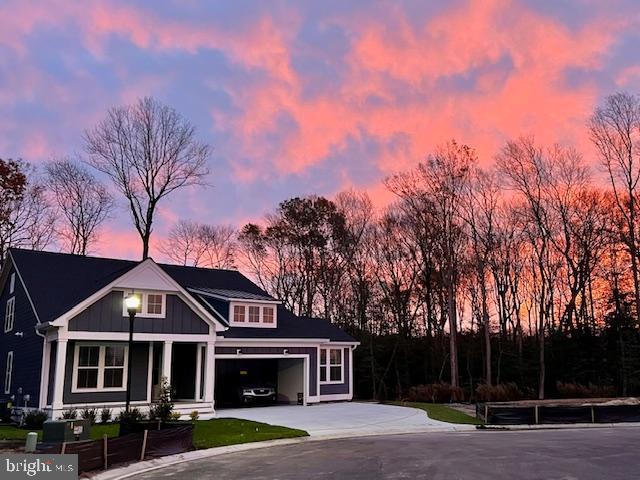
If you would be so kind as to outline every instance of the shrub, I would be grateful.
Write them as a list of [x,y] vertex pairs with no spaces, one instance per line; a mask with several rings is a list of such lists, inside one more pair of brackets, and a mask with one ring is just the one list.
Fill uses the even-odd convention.
[[47,412],[40,410],[30,410],[24,417],[24,428],[32,430],[37,430],[42,429],[44,423],[48,418]]
[[81,411],[80,415],[82,419],[85,419],[89,420],[91,425],[96,424],[97,410],[93,408],[89,409],[90,408],[85,408]]
[[492,385],[482,384],[478,385],[475,392],[477,401],[486,402],[494,402],[515,401],[523,399],[524,395],[516,383],[502,383],[504,384]]
[[171,399],[171,387],[164,376],[161,382],[159,400],[150,407],[149,412],[149,419],[159,419],[163,421],[168,421],[171,417],[174,405],[173,401]]
[[198,420],[199,416],[199,412],[196,410],[195,410],[191,412],[189,416],[190,416],[191,421],[194,422]]
[[107,423],[111,421],[112,417],[112,413],[111,409],[107,408],[103,408],[100,413],[100,419],[102,423]]
[[142,421],[145,419],[145,415],[137,408],[133,407],[129,411],[123,410],[118,416],[118,421],[128,423],[134,423]]
[[169,417],[169,420],[174,421],[179,421],[181,416],[182,415],[178,412],[172,412]]
[[62,415],[62,419],[76,419],[77,417],[77,410],[72,408],[70,408],[68,409],[63,411]]
[[445,383],[433,383],[435,384],[420,385],[414,386],[409,389],[407,400],[416,402],[447,403],[464,401],[465,397],[464,391],[459,387],[453,387],[449,384]]
[[590,383],[586,386],[575,382],[556,382],[556,389],[560,398],[590,398],[613,397],[617,394],[613,386],[601,385],[595,385]]

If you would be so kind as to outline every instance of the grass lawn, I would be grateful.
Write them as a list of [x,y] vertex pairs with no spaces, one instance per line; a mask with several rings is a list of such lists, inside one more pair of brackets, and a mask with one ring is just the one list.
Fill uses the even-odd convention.
[[214,420],[197,421],[194,436],[194,444],[197,449],[210,448],[220,446],[263,441],[268,440],[290,438],[308,436],[306,431],[294,429],[246,420],[236,419],[212,419]]
[[[0,425],[0,440],[25,440],[27,435],[32,430],[22,429],[12,425]],[[96,424],[91,427],[90,435],[92,439],[101,439],[105,433],[110,437],[118,436],[119,425],[114,423],[104,425],[100,424]],[[38,434],[38,439],[41,440],[42,436],[42,430],[35,430]]]
[[421,409],[427,412],[427,414],[431,419],[456,424],[466,424],[483,425],[482,421],[478,419],[443,404],[437,404],[418,402],[407,402],[394,401],[386,403],[394,405],[410,407]]
[[[194,445],[198,449],[268,440],[308,436],[307,432],[290,428],[237,419],[215,419],[211,420],[196,421],[194,436]],[[11,425],[0,425],[0,440],[25,440],[29,430],[21,429]],[[91,439],[101,439],[105,434],[112,438],[118,435],[119,425],[114,423],[105,425],[96,424],[91,427]],[[42,438],[42,430],[37,430],[38,438]]]

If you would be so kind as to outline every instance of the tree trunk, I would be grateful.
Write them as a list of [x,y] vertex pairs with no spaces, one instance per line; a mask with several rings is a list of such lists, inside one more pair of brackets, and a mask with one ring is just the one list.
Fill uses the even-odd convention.
[[450,275],[450,281],[448,287],[448,308],[450,332],[450,361],[451,383],[451,387],[459,387],[459,382],[458,355],[457,350],[457,317],[455,297],[455,289]]

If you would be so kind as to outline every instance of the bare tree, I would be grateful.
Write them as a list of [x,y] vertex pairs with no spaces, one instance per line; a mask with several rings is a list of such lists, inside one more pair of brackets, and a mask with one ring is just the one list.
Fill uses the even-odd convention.
[[174,262],[184,265],[198,266],[210,268],[235,268],[235,257],[237,248],[236,233],[234,227],[223,225],[209,225],[188,221],[180,221],[170,229],[168,238],[161,243],[160,250]]
[[498,168],[510,187],[520,195],[521,199],[515,210],[521,218],[534,255],[534,285],[538,300],[537,311],[538,315],[537,330],[539,346],[539,364],[538,395],[541,400],[545,395],[545,327],[551,328],[554,297],[553,283],[557,270],[551,258],[552,240],[554,227],[549,197],[550,184],[553,176],[552,157],[556,153],[561,154],[557,150],[547,151],[536,144],[532,137],[523,137],[515,141],[509,141],[496,158]]
[[491,259],[497,254],[498,240],[496,233],[500,187],[494,171],[487,171],[477,168],[473,170],[472,180],[468,186],[468,194],[463,203],[464,217],[469,226],[470,234],[471,262],[479,294],[479,305],[481,312],[480,324],[483,332],[485,359],[485,384],[492,385],[492,367],[491,330],[489,308],[489,292],[488,279],[490,272]]
[[54,235],[55,216],[54,210],[47,200],[44,187],[36,181],[31,179],[33,171],[29,169],[31,173],[28,177],[27,185],[23,194],[5,203],[6,215],[0,223],[0,265],[4,260],[7,249],[14,247],[41,250],[50,244]]
[[636,317],[640,323],[640,276],[638,262],[640,251],[638,236],[639,211],[638,184],[640,180],[640,97],[623,92],[606,97],[604,104],[596,109],[589,123],[591,138],[599,153],[602,162],[607,172],[612,188],[616,207],[623,220],[619,235],[629,254],[633,280]]
[[446,311],[449,327],[451,385],[457,387],[459,383],[457,336],[458,332],[457,309],[457,291],[459,280],[461,257],[465,244],[464,231],[464,223],[461,216],[461,208],[462,198],[469,182],[472,168],[477,161],[475,151],[467,146],[451,141],[440,147],[412,172],[396,175],[386,180],[388,188],[411,206],[414,215],[418,218],[431,209],[430,215],[439,234],[436,238],[438,254],[442,263],[443,282],[445,286],[446,304]]
[[211,149],[209,145],[199,142],[195,136],[195,127],[172,108],[147,96],[133,105],[112,108],[108,111],[105,119],[92,129],[85,132],[85,147],[89,156],[88,163],[111,178],[115,186],[126,198],[132,215],[135,227],[142,241],[142,259],[149,257],[149,242],[153,227],[154,216],[159,202],[174,191],[187,186],[203,184],[205,176],[209,173],[207,162]]
[[97,238],[97,232],[100,226],[108,217],[113,206],[113,200],[106,187],[97,180],[88,170],[80,164],[67,159],[50,162],[46,167],[46,184],[64,219],[63,223],[58,229],[59,233],[66,245],[67,250],[71,253],[82,255],[87,255],[90,246]]

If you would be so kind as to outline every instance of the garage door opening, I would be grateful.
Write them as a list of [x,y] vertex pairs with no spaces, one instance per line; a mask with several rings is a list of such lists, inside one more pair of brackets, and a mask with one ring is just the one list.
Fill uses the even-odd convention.
[[306,392],[304,386],[305,375],[304,358],[269,358],[253,359],[243,358],[241,359],[216,359],[215,394],[215,403],[217,408],[226,408],[242,406],[251,406],[280,404],[285,405],[297,404],[300,397],[303,401]]

